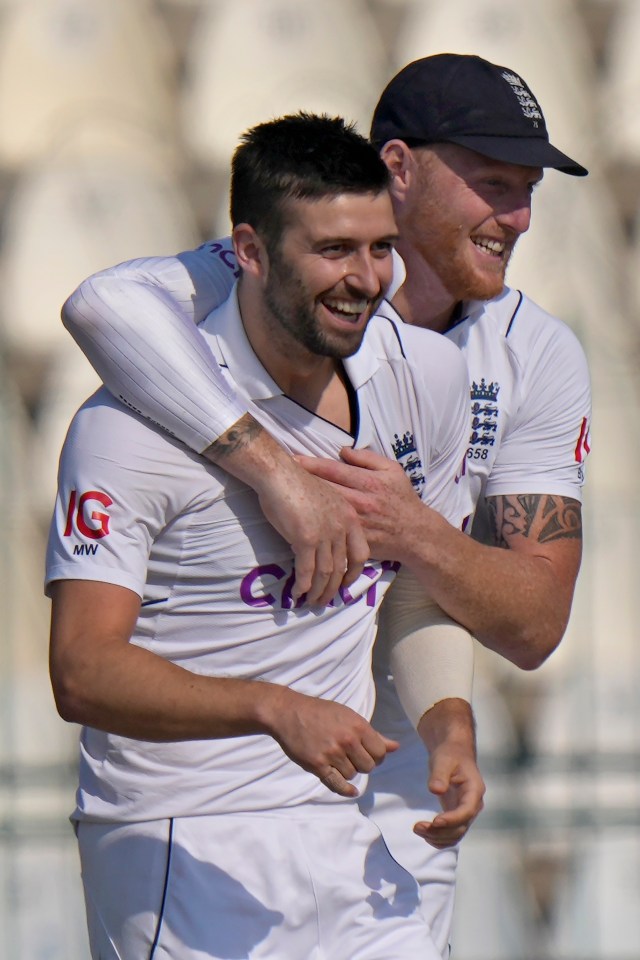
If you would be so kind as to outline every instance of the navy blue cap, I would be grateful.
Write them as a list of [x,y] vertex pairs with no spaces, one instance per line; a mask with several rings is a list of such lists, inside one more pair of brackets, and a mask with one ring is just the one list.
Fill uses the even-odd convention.
[[400,139],[412,145],[443,143],[453,143],[470,149],[490,158],[518,165],[555,168],[569,175],[586,176],[588,170],[550,144],[542,109],[523,79],[511,69],[493,64],[477,56],[443,53],[414,61],[402,69],[389,83],[383,92],[374,113],[370,140],[379,147],[392,139]]

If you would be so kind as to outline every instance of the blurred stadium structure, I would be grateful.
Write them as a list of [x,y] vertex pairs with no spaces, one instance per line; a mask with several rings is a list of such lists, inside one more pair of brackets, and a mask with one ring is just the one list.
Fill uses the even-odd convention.
[[85,960],[88,955],[75,847],[67,816],[72,806],[77,733],[56,716],[47,678],[47,604],[41,596],[43,542],[54,491],[56,458],[69,417],[96,380],[58,320],[61,301],[86,274],[129,256],[170,253],[226,231],[226,167],[239,133],[252,123],[298,108],[338,112],[358,121],[363,133],[383,83],[406,61],[440,51],[478,53],[521,72],[542,102],[554,142],[592,169],[584,183],[550,171],[536,195],[532,230],[521,243],[508,279],[573,326],[588,352],[594,384],[594,444],[585,503],[586,553],[570,629],[559,651],[535,674],[525,674],[481,650],[476,698],[481,756],[489,787],[486,809],[462,848],[453,960],[637,960],[640,955],[640,640],[635,603],[640,593],[638,483],[640,452],[638,369],[640,354],[640,1],[629,0],[298,0],[0,0],[0,956],[18,960]]

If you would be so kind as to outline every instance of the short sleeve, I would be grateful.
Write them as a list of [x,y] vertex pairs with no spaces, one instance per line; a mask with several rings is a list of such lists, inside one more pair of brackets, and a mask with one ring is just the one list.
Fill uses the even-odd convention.
[[522,493],[554,494],[581,500],[581,490],[585,477],[585,461],[590,450],[591,389],[588,368],[582,347],[571,330],[558,320],[545,325],[530,346],[526,364],[522,365],[516,408],[505,432],[486,487],[486,496]]

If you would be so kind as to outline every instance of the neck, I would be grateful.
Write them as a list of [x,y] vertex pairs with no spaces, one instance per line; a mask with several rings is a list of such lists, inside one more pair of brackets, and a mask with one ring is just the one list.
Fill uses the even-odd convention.
[[420,253],[412,245],[399,243],[398,250],[405,263],[407,276],[402,286],[393,297],[393,304],[403,318],[408,323],[439,332],[444,332],[448,329],[456,306],[456,302]]
[[243,325],[252,349],[268,373],[284,394],[309,410],[347,431],[351,429],[351,414],[344,370],[340,360],[311,353],[283,330],[280,336],[275,335],[272,327],[264,322],[266,308],[260,299],[255,297],[248,284],[241,283],[238,288],[238,301]]

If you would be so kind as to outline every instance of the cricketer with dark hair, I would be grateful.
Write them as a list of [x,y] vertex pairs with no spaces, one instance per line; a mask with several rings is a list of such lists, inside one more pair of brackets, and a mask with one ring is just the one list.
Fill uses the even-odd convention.
[[[416,637],[432,617],[419,583],[401,572],[393,554],[369,559],[361,575],[321,607],[293,598],[294,558],[290,545],[271,527],[252,488],[200,457],[101,389],[74,417],[60,462],[59,491],[47,554],[47,584],[52,597],[51,676],[61,716],[82,724],[80,778],[74,819],[80,851],[92,955],[97,960],[138,960],[142,957],[217,958],[330,957],[334,960],[438,959],[414,878],[393,860],[373,822],[362,814],[356,800],[369,772],[397,747],[367,722],[375,701],[370,657],[381,603],[397,575],[403,587],[390,618]],[[443,338],[375,316],[392,274],[392,250],[397,236],[385,167],[371,146],[340,120],[302,115],[260,125],[244,137],[233,164],[234,249],[242,276],[226,302],[205,319],[201,333],[248,409],[291,453],[337,458],[346,442],[398,461],[411,477],[413,510],[429,504],[454,526],[460,527],[471,506],[462,468],[468,430],[467,371],[459,350]],[[469,707],[473,642],[467,632],[449,620],[445,656],[437,649],[407,707],[419,718],[444,697]],[[395,637],[400,671],[405,637],[401,628]],[[96,550],[80,550],[89,538]]]

